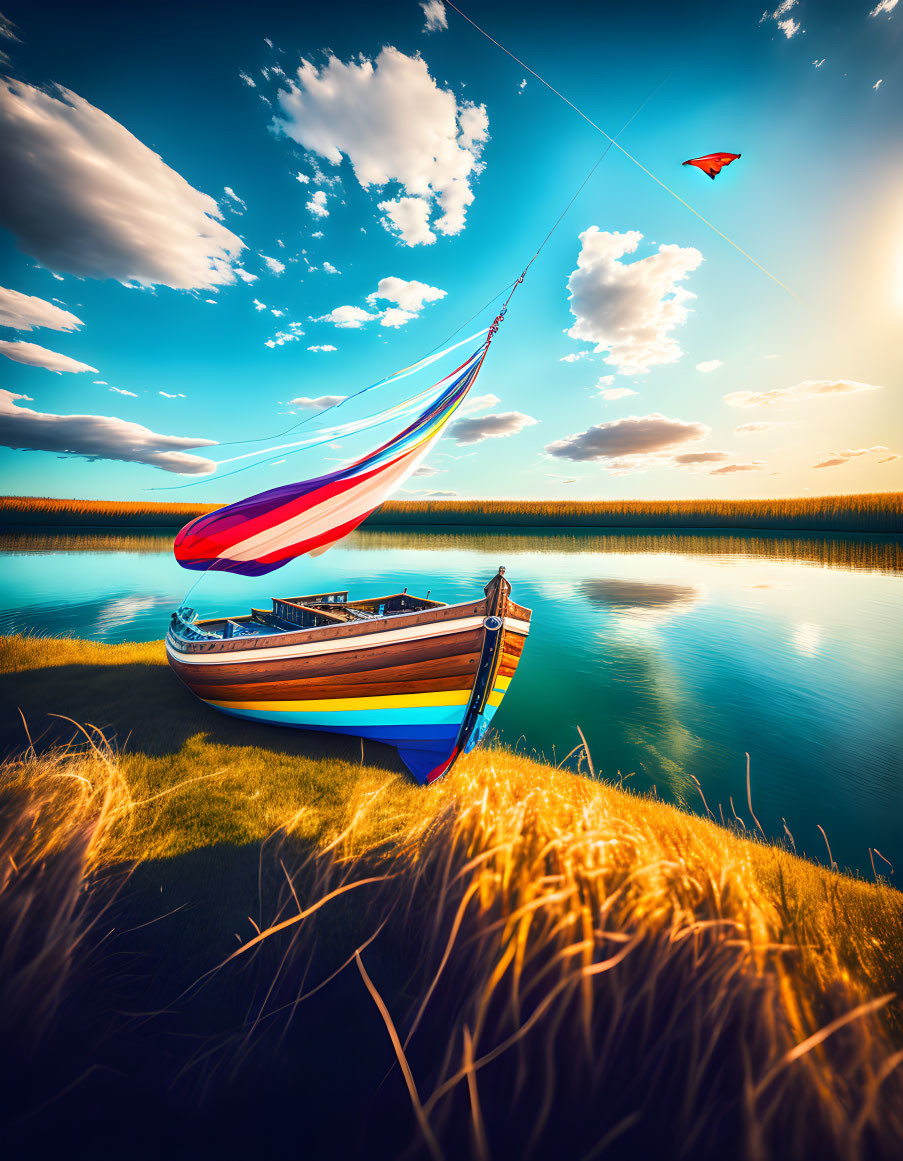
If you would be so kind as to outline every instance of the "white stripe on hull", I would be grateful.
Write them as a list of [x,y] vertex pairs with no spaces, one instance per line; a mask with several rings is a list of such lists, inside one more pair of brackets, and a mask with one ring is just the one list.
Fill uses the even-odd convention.
[[[166,652],[183,664],[212,665],[250,663],[250,662],[320,656],[338,652],[355,650],[467,632],[483,625],[484,617],[470,617],[453,621],[419,625],[355,636],[329,639],[283,647],[251,648],[238,651],[198,654],[181,652],[171,647],[169,639],[166,640]],[[504,625],[507,630],[526,636],[529,631],[529,622],[512,618],[505,618]]]

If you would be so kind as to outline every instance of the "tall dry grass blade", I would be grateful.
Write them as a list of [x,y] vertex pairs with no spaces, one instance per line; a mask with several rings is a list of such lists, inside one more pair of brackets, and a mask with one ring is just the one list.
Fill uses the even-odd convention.
[[709,808],[703,792],[701,784],[695,776],[691,774],[690,777],[697,787],[699,793],[709,817],[714,821],[716,821],[713,813]]
[[591,776],[595,781],[595,771],[589,748],[583,733],[580,727],[576,726],[577,731],[580,736],[589,767]]
[[757,1099],[777,1076],[792,1064],[813,1050],[842,1028],[854,1021],[860,1019],[885,1007],[897,998],[893,992],[860,1005],[831,1022],[786,1053],[779,1062],[764,1075],[755,1087]]
[[877,848],[873,848],[875,853],[889,866],[891,870],[891,874],[895,874],[893,865]]
[[470,1106],[475,1155],[478,1161],[490,1161],[490,1154],[487,1137],[479,1100],[477,1076],[473,1067],[473,1043],[470,1030],[465,1023],[463,1030],[463,1066],[466,1073]]
[[837,865],[833,859],[833,857],[827,835],[824,829],[820,824],[816,824],[818,829],[821,831],[828,851],[831,870],[837,871],[838,869]]
[[407,1087],[416,1118],[425,1142],[435,1161],[443,1161],[443,1155],[420,1100],[415,1081],[394,1023],[388,1010],[378,991],[367,973],[358,950],[355,954],[355,959],[364,983],[379,1011],[388,1032]]
[[746,780],[748,803],[751,816],[755,822],[757,827],[763,838],[767,841],[764,831],[758,819],[753,810],[751,800],[750,758],[748,751],[745,755],[746,759]]

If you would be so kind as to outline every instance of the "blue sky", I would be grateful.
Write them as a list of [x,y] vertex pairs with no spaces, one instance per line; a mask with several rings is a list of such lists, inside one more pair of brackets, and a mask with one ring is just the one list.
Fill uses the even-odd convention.
[[[318,472],[363,445],[316,449],[227,478],[213,465],[246,449],[218,444],[273,434],[315,411],[299,401],[349,394],[437,348],[519,273],[606,145],[604,137],[449,8],[403,0],[390,5],[155,5],[92,4],[88,11],[36,1],[4,4],[2,101],[6,189],[0,200],[0,377],[3,491],[89,498],[228,500]],[[903,2],[785,3],[777,10],[746,3],[681,5],[475,4],[463,10],[613,135],[635,114],[619,143],[774,276],[776,283],[617,150],[610,150],[520,286],[474,390],[478,404],[430,457],[431,474],[407,481],[405,496],[447,493],[465,497],[725,497],[878,490],[903,487],[899,349],[903,307]],[[714,181],[681,161],[719,149],[743,155]],[[456,337],[492,321],[495,303]]]

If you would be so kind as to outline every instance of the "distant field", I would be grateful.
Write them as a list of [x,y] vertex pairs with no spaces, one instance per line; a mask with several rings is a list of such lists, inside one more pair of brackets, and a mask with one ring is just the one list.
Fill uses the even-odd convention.
[[[843,532],[903,533],[903,491],[839,496],[803,497],[768,500],[614,501],[535,501],[519,500],[403,501],[386,503],[365,522],[370,527],[514,527],[754,529]],[[0,525],[111,527],[178,527],[218,506],[211,504],[94,501],[9,496],[0,498]]]

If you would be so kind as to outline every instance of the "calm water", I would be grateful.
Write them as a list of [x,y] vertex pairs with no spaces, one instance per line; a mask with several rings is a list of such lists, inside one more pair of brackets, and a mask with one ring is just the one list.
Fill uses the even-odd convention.
[[[356,597],[407,588],[451,602],[471,598],[504,562],[516,601],[533,608],[533,628],[516,678],[494,723],[505,742],[561,760],[579,741],[576,725],[584,730],[597,772],[607,777],[632,775],[629,784],[702,809],[691,775],[698,777],[712,810],[730,812],[729,798],[747,821],[744,750],[752,755],[753,805],[766,830],[780,835],[784,818],[801,850],[826,858],[818,823],[826,828],[837,861],[870,874],[868,846],[877,847],[903,872],[903,844],[899,826],[903,801],[903,550],[898,542],[814,537],[621,534],[608,535],[371,533],[359,534],[320,558],[301,560],[262,580],[206,575],[190,601],[205,616],[269,603],[267,598],[348,586]],[[48,537],[17,533],[0,539],[0,632],[68,633],[106,641],[159,639],[193,579],[173,562],[168,535],[101,537],[62,534]]]

